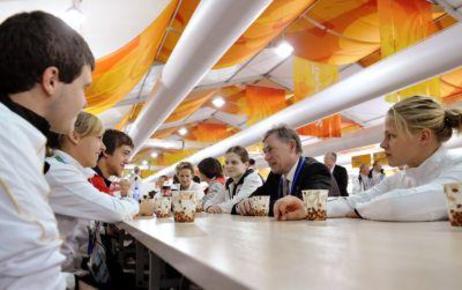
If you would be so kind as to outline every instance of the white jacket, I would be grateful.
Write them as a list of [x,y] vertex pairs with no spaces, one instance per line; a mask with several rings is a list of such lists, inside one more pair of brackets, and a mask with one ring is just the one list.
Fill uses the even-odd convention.
[[139,206],[138,202],[131,198],[126,198],[120,199],[99,191],[88,180],[88,170],[82,167],[79,162],[65,152],[55,149],[53,157],[47,158],[50,168],[45,176],[51,188],[50,200],[50,204],[57,217],[60,233],[64,240],[64,242],[61,250],[66,257],[66,261],[63,265],[63,269],[67,271],[72,271],[78,269],[79,251],[79,243],[78,238],[82,239],[87,238],[79,236],[78,231],[81,231],[82,222],[78,219],[97,220],[109,223],[119,222],[125,219],[129,219],[139,211]]
[[[259,174],[255,171],[253,171],[244,178],[243,182],[238,182],[237,188],[235,190],[235,185],[232,181],[229,185],[228,191],[226,189],[222,192],[217,194],[203,206],[206,209],[213,205],[219,206],[224,213],[231,213],[233,206],[243,200],[247,198],[258,188],[262,186],[263,182]],[[233,192],[235,193],[233,196]]]
[[0,289],[4,290],[21,289],[32,289],[38,287],[45,289],[65,289],[64,277],[61,273],[61,263],[65,260],[59,249],[62,242],[59,237],[56,219],[48,203],[49,187],[43,175],[46,139],[44,135],[24,119],[0,103],[0,229],[1,238],[0,249]]
[[361,216],[366,219],[388,221],[432,221],[446,219],[448,218],[447,207],[447,200],[443,190],[443,184],[462,181],[462,154],[450,154],[445,147],[441,147],[418,167],[414,168],[409,168],[384,179],[380,184],[365,192],[345,198],[341,198],[327,202],[327,212],[329,217],[342,217],[353,212],[355,208]]

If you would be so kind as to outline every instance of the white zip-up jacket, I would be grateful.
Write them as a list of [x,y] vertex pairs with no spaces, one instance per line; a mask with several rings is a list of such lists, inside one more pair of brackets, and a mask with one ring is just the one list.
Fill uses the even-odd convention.
[[[80,258],[78,236],[77,232],[81,230],[79,226],[79,219],[92,220],[97,220],[109,223],[119,222],[126,219],[131,219],[139,210],[139,205],[137,201],[131,198],[126,198],[120,199],[99,191],[88,180],[88,170],[81,166],[80,163],[68,154],[59,150],[55,150],[53,156],[46,160],[50,164],[50,168],[45,176],[51,188],[50,200],[50,204],[57,217],[60,233],[64,241],[61,251],[66,257],[66,261],[63,265],[64,271],[73,271],[78,269],[78,262]],[[87,237],[79,237],[84,240]]]
[[27,121],[0,103],[0,236],[0,289],[4,290],[33,289],[39,287],[43,289],[66,289],[64,277],[61,273],[61,264],[64,260],[64,256],[59,251],[62,241],[60,240],[56,221],[54,214],[48,203],[49,187],[43,175],[46,137]]
[[382,182],[365,192],[348,197],[329,201],[327,205],[327,213],[329,217],[344,217],[345,215],[353,213],[355,209],[361,217],[372,220],[391,221],[432,221],[446,219],[448,218],[447,206],[447,200],[444,192],[443,185],[447,183],[458,182],[462,182],[462,154],[450,153],[442,146],[431,156],[419,166],[415,168],[409,168],[399,172],[390,177],[386,177]]
[[229,188],[224,190],[216,195],[204,205],[205,210],[206,209],[211,206],[215,205],[219,206],[223,213],[231,213],[233,206],[238,203],[247,198],[258,188],[263,185],[263,181],[257,172],[253,171],[243,178],[245,180],[239,180],[237,187],[233,182],[229,182]]

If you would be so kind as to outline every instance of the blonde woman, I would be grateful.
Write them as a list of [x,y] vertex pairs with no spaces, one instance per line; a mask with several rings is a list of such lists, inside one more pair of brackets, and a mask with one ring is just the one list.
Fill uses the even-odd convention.
[[64,241],[60,251],[67,257],[62,270],[72,272],[79,268],[81,257],[79,253],[79,247],[77,234],[81,229],[82,219],[89,220],[98,220],[110,223],[118,222],[131,217],[137,213],[139,209],[138,202],[130,198],[124,198],[120,199],[101,192],[88,182],[90,168],[95,166],[99,155],[105,148],[102,142],[102,135],[104,131],[101,121],[95,116],[81,111],[77,118],[73,132],[67,135],[60,135],[55,145],[52,157],[46,158],[51,167],[45,176],[51,188],[49,202],[56,216],[60,233]]
[[[381,183],[367,191],[350,197],[334,200],[328,203],[327,213],[329,217],[360,217],[371,220],[392,221],[431,221],[447,219],[447,202],[443,190],[443,184],[462,181],[462,156],[458,154],[452,154],[442,145],[451,138],[454,130],[462,132],[462,109],[445,109],[432,99],[427,97],[415,96],[395,104],[386,114],[384,138],[380,146],[385,150],[390,166],[400,167],[405,166],[404,170],[384,179]],[[293,219],[303,218],[303,205],[293,200],[285,200],[274,207],[291,207]]]

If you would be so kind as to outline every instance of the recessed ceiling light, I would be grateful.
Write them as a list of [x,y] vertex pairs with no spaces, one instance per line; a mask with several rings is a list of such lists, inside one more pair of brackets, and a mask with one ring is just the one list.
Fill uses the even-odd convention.
[[225,103],[225,101],[222,97],[218,96],[220,97],[216,97],[212,100],[212,104],[217,108],[221,108]]
[[287,41],[282,41],[274,50],[277,55],[284,58],[287,57],[292,54],[292,53],[294,49]]
[[188,130],[184,127],[183,127],[179,129],[178,132],[181,136],[183,136],[187,134],[188,132]]
[[143,160],[142,163],[142,165],[146,166],[147,164],[148,166],[148,161],[147,160]]
[[157,158],[159,154],[157,153],[159,152],[152,152],[150,156],[153,158]]

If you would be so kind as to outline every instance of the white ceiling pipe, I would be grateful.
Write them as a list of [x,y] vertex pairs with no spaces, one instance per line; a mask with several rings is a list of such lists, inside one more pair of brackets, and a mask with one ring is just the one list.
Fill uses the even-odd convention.
[[160,126],[222,56],[256,19],[272,1],[270,0],[258,0],[246,1],[224,0],[217,1],[213,0],[206,0],[200,2],[163,69],[159,82],[154,88],[145,107],[142,111],[129,132],[133,139],[135,146],[134,154],[140,149],[142,145]]
[[143,143],[142,149],[148,148],[159,149],[175,150],[190,149],[201,149],[211,145],[212,143],[205,142],[187,141],[168,140],[162,139],[152,138]]
[[376,125],[371,127],[365,128],[353,133],[348,134],[341,138],[333,138],[304,146],[303,147],[303,151],[306,156],[310,156],[315,157],[321,155],[323,155],[328,152],[338,152],[349,149],[359,147],[365,146],[377,143],[382,141],[384,134],[384,125]]
[[[291,106],[246,129],[191,156],[186,160],[196,163],[206,157],[222,155],[229,147],[237,145],[246,146],[261,140],[265,132],[277,124],[284,123],[291,127],[296,128],[324,117],[336,113],[364,102],[404,88],[456,68],[462,65],[462,24],[458,23],[447,29],[430,37],[418,44],[403,50],[329,87],[313,96]],[[172,173],[175,165],[172,165],[154,175],[153,178],[159,175]]]

